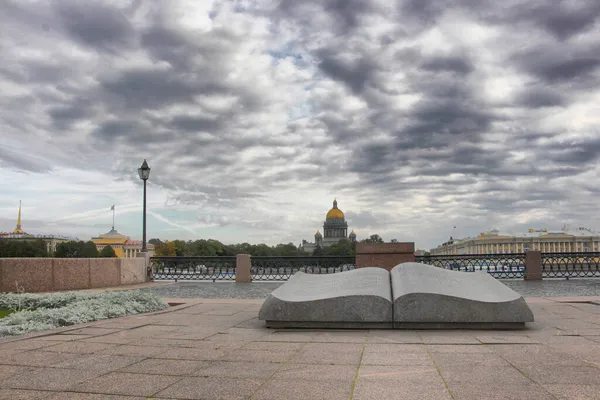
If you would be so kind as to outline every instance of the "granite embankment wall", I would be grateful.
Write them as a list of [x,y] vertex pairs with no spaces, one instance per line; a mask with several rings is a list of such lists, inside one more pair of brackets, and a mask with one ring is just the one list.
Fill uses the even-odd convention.
[[2,292],[17,292],[17,287],[27,292],[39,292],[60,291],[109,287],[146,282],[146,258],[139,258],[0,258],[0,280]]

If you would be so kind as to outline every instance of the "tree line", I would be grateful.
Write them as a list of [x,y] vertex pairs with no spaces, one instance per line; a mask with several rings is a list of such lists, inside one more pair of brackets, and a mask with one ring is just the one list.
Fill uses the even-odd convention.
[[[317,246],[312,253],[305,252],[301,247],[291,243],[272,246],[264,244],[257,244],[243,243],[226,245],[217,240],[211,239],[162,241],[156,237],[147,241],[154,245],[154,255],[159,256],[234,256],[238,254],[248,254],[255,256],[354,256],[356,243],[342,238],[338,243],[325,247]],[[0,239],[0,258],[17,257],[38,257],[81,258],[116,257],[115,250],[108,244],[100,252],[92,241],[70,241],[57,244],[55,252],[47,252],[47,243],[42,239],[28,240]],[[384,243],[383,239],[376,234],[360,241],[368,243]]]
[[110,245],[106,246],[99,252],[95,243],[90,241],[86,242],[82,241],[70,241],[57,244],[56,249],[53,253],[48,251],[46,241],[42,239],[28,240],[0,239],[0,258],[27,257],[35,258],[40,257],[73,258],[96,258],[100,257],[105,258],[116,257],[115,251]]
[[108,245],[104,246],[99,252],[95,244],[91,241],[84,242],[82,241],[69,241],[67,242],[59,243],[54,254],[54,257],[59,258],[113,258],[117,256],[112,246]]
[[[246,242],[238,244],[226,245],[217,240],[211,239],[201,239],[193,241],[176,240],[170,241],[163,241],[157,238],[149,239],[149,242],[154,245],[154,255],[159,256],[234,256],[238,254],[249,254],[255,256],[355,256],[355,251],[356,243],[352,242],[347,239],[340,239],[339,243],[324,247],[317,246],[313,252],[309,253],[303,250],[301,245],[297,246],[292,243],[271,246],[264,244],[260,244],[254,245]],[[373,243],[384,243],[383,239],[379,235],[374,234],[360,242]]]

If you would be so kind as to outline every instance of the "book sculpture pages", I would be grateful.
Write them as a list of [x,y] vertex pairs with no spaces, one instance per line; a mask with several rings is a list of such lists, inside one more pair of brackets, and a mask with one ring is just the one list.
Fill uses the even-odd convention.
[[447,270],[420,263],[403,263],[388,271],[381,268],[363,268],[334,274],[318,275],[299,272],[270,294],[259,311],[259,319],[265,321],[268,328],[386,328],[409,329],[505,329],[524,328],[526,322],[534,322],[533,314],[523,298],[517,293],[486,273],[472,273]]

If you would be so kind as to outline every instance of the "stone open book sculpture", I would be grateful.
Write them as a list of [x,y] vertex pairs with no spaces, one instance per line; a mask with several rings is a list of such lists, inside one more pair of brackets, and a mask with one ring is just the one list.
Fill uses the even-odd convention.
[[379,328],[424,329],[464,328],[483,329],[508,329],[524,327],[526,322],[534,322],[533,314],[523,298],[517,293],[486,273],[470,273],[446,270],[420,263],[403,263],[388,271],[381,268],[363,268],[329,275],[317,275],[298,272],[285,283],[270,294],[259,311],[259,319],[266,321],[267,327],[276,328]]

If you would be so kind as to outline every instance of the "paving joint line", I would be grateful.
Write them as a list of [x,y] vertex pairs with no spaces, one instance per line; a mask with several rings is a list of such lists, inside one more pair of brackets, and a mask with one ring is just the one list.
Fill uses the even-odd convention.
[[[558,398],[551,393],[543,386],[539,383],[535,381],[528,375],[507,359],[501,354],[498,353],[490,349],[493,353],[497,355],[515,369],[522,375],[529,380],[536,386],[540,388],[550,396],[554,399]],[[489,348],[489,346],[485,345],[485,346]]]
[[359,360],[352,385],[350,397],[350,400],[354,398],[355,389],[358,382],[359,372],[364,354],[368,341],[368,333],[364,340],[363,346]]
[[266,379],[264,381],[248,398],[248,400],[252,400],[252,399],[257,392],[270,381],[272,380],[274,375],[276,374],[283,368],[287,365],[291,363],[291,361],[309,342],[303,342],[303,344],[300,348],[283,363],[281,363],[281,366],[272,374]]
[[435,368],[443,382],[451,398],[454,400],[455,398],[445,379],[442,374],[439,368],[432,355],[427,346],[427,344],[423,344],[424,347]]

